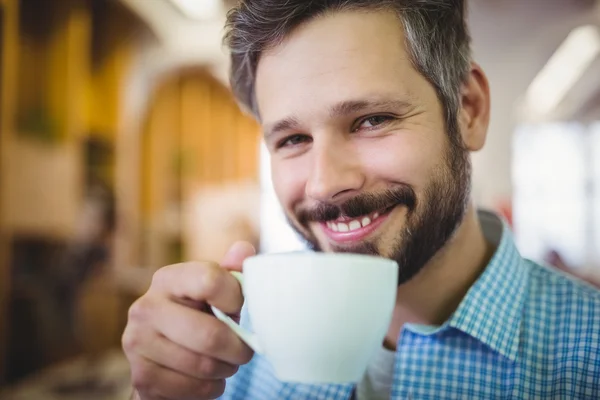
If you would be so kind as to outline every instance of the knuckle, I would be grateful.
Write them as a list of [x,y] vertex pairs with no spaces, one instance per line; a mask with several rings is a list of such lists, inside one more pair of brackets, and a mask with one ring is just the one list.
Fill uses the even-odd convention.
[[165,279],[166,276],[170,274],[173,268],[173,266],[167,266],[160,268],[153,273],[152,278],[152,286],[157,286],[161,284]]
[[128,320],[131,322],[137,322],[142,321],[146,319],[150,312],[149,310],[151,306],[146,296],[142,296],[142,297],[135,301],[129,309],[128,316]]
[[126,354],[130,353],[134,353],[138,348],[140,343],[139,336],[135,334],[134,330],[131,325],[128,325],[125,330],[122,336],[121,341],[122,347]]
[[203,295],[207,298],[211,298],[215,296],[219,291],[221,289],[223,276],[223,271],[222,271],[214,265],[210,264],[206,264],[204,271],[203,278],[201,282],[201,290]]

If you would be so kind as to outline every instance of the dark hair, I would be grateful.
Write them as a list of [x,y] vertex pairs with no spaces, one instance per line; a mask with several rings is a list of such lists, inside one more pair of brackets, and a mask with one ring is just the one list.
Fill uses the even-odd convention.
[[263,51],[280,43],[293,30],[300,25],[324,13],[346,10],[360,9],[375,10],[384,9],[396,12],[404,28],[406,43],[413,65],[435,88],[444,109],[447,127],[450,132],[458,132],[457,117],[460,106],[460,89],[469,72],[471,59],[470,38],[466,22],[466,11],[465,0],[261,0],[241,0],[228,14],[224,41],[231,51],[231,65],[230,80],[232,89],[239,102],[259,118],[255,95],[255,76],[258,63]]

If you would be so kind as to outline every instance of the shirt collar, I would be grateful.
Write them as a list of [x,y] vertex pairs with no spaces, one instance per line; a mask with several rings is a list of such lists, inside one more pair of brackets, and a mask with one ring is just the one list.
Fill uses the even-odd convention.
[[514,362],[518,353],[522,312],[527,295],[528,275],[521,256],[517,249],[509,227],[491,212],[480,212],[479,216],[483,230],[489,240],[501,233],[500,242],[491,260],[482,274],[470,289],[456,311],[446,324],[473,337]]

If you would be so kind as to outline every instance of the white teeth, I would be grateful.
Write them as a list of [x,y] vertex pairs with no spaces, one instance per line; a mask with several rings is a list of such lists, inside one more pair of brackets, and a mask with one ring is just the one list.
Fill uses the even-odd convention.
[[357,230],[363,227],[370,225],[373,221],[379,217],[379,213],[375,212],[371,217],[366,216],[361,219],[363,220],[353,220],[346,223],[341,222],[337,223],[329,220],[326,224],[329,229],[335,232],[347,232]]
[[352,231],[356,230],[361,228],[361,223],[359,222],[360,221],[354,220],[350,222],[349,226],[349,230]]
[[327,223],[327,227],[331,230],[335,232],[339,231],[338,230],[338,227],[336,223],[334,222],[328,221]]
[[348,232],[349,230],[349,226],[347,224],[343,223],[338,223],[337,225],[339,232]]

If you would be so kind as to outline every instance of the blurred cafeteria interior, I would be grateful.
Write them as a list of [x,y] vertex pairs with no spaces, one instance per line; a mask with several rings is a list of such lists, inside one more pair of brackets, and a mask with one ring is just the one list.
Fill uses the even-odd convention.
[[[260,126],[238,107],[227,86],[228,61],[220,40],[226,12],[235,0],[0,0],[0,398],[19,400],[90,399],[127,399],[130,393],[127,364],[120,350],[120,338],[131,303],[144,292],[156,268],[184,260],[219,259],[233,241],[245,238],[264,251],[281,251],[303,247],[285,223],[270,185],[268,156],[262,148]],[[475,57],[491,81],[493,108],[492,122],[485,150],[474,155],[474,198],[479,206],[500,212],[512,226],[522,253],[599,285],[600,279],[600,0],[470,0],[470,21]]]

